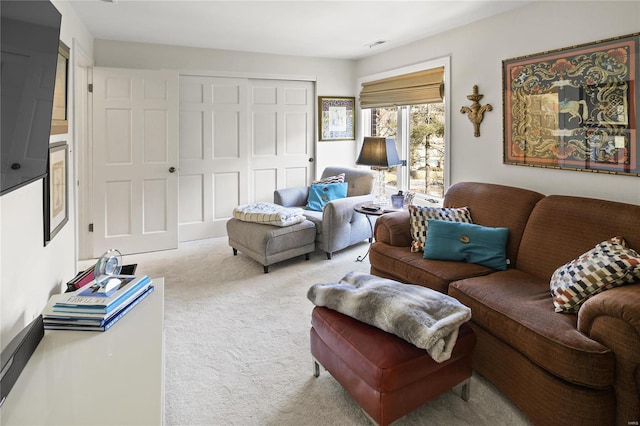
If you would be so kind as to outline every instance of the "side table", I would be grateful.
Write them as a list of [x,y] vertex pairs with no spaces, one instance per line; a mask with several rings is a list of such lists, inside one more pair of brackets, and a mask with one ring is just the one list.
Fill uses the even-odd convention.
[[355,212],[360,213],[365,215],[369,224],[371,231],[371,237],[369,240],[369,246],[366,252],[363,256],[358,256],[356,260],[357,262],[361,262],[368,256],[373,240],[373,223],[371,219],[372,216],[380,216],[387,212],[383,206],[374,206],[379,208],[376,210],[367,207],[375,207],[368,203],[362,203],[354,206]]

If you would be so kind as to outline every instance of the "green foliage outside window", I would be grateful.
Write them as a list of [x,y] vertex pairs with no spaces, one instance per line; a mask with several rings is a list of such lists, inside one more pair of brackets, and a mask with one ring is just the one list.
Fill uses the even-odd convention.
[[[396,137],[400,108],[408,113],[409,127],[409,152],[407,160],[409,171],[409,190],[431,196],[442,197],[444,193],[444,164],[445,154],[444,133],[445,129],[444,114],[444,103],[407,106],[396,108],[384,108],[372,109],[372,122],[371,135],[396,139],[398,151],[402,157],[401,143]],[[387,185],[397,185],[397,170],[393,169],[386,174]]]

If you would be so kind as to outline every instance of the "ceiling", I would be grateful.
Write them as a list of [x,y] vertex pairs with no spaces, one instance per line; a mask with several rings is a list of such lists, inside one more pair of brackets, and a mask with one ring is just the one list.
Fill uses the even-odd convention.
[[[327,0],[271,1],[266,0],[250,1],[239,0],[233,1],[203,0],[198,1],[144,0],[70,0],[71,4],[94,38],[263,53],[341,59],[360,59],[423,38],[525,5],[532,1],[526,0],[504,1],[473,0],[469,1],[338,1]],[[370,47],[379,40],[385,43]]]

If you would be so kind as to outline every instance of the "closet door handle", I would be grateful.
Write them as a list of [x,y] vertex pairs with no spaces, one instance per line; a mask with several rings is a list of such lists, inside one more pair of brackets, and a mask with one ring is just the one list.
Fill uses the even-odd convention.
[[174,173],[176,170],[176,168],[174,167],[170,167],[169,170],[170,173]]

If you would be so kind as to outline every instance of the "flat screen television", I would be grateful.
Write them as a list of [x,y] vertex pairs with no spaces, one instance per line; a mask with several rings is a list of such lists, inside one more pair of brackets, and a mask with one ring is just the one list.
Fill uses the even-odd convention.
[[0,196],[8,193],[22,186],[42,178],[47,174],[49,149],[49,142],[61,20],[61,15],[50,1],[11,1],[1,0],[0,5],[1,82],[0,161]]

